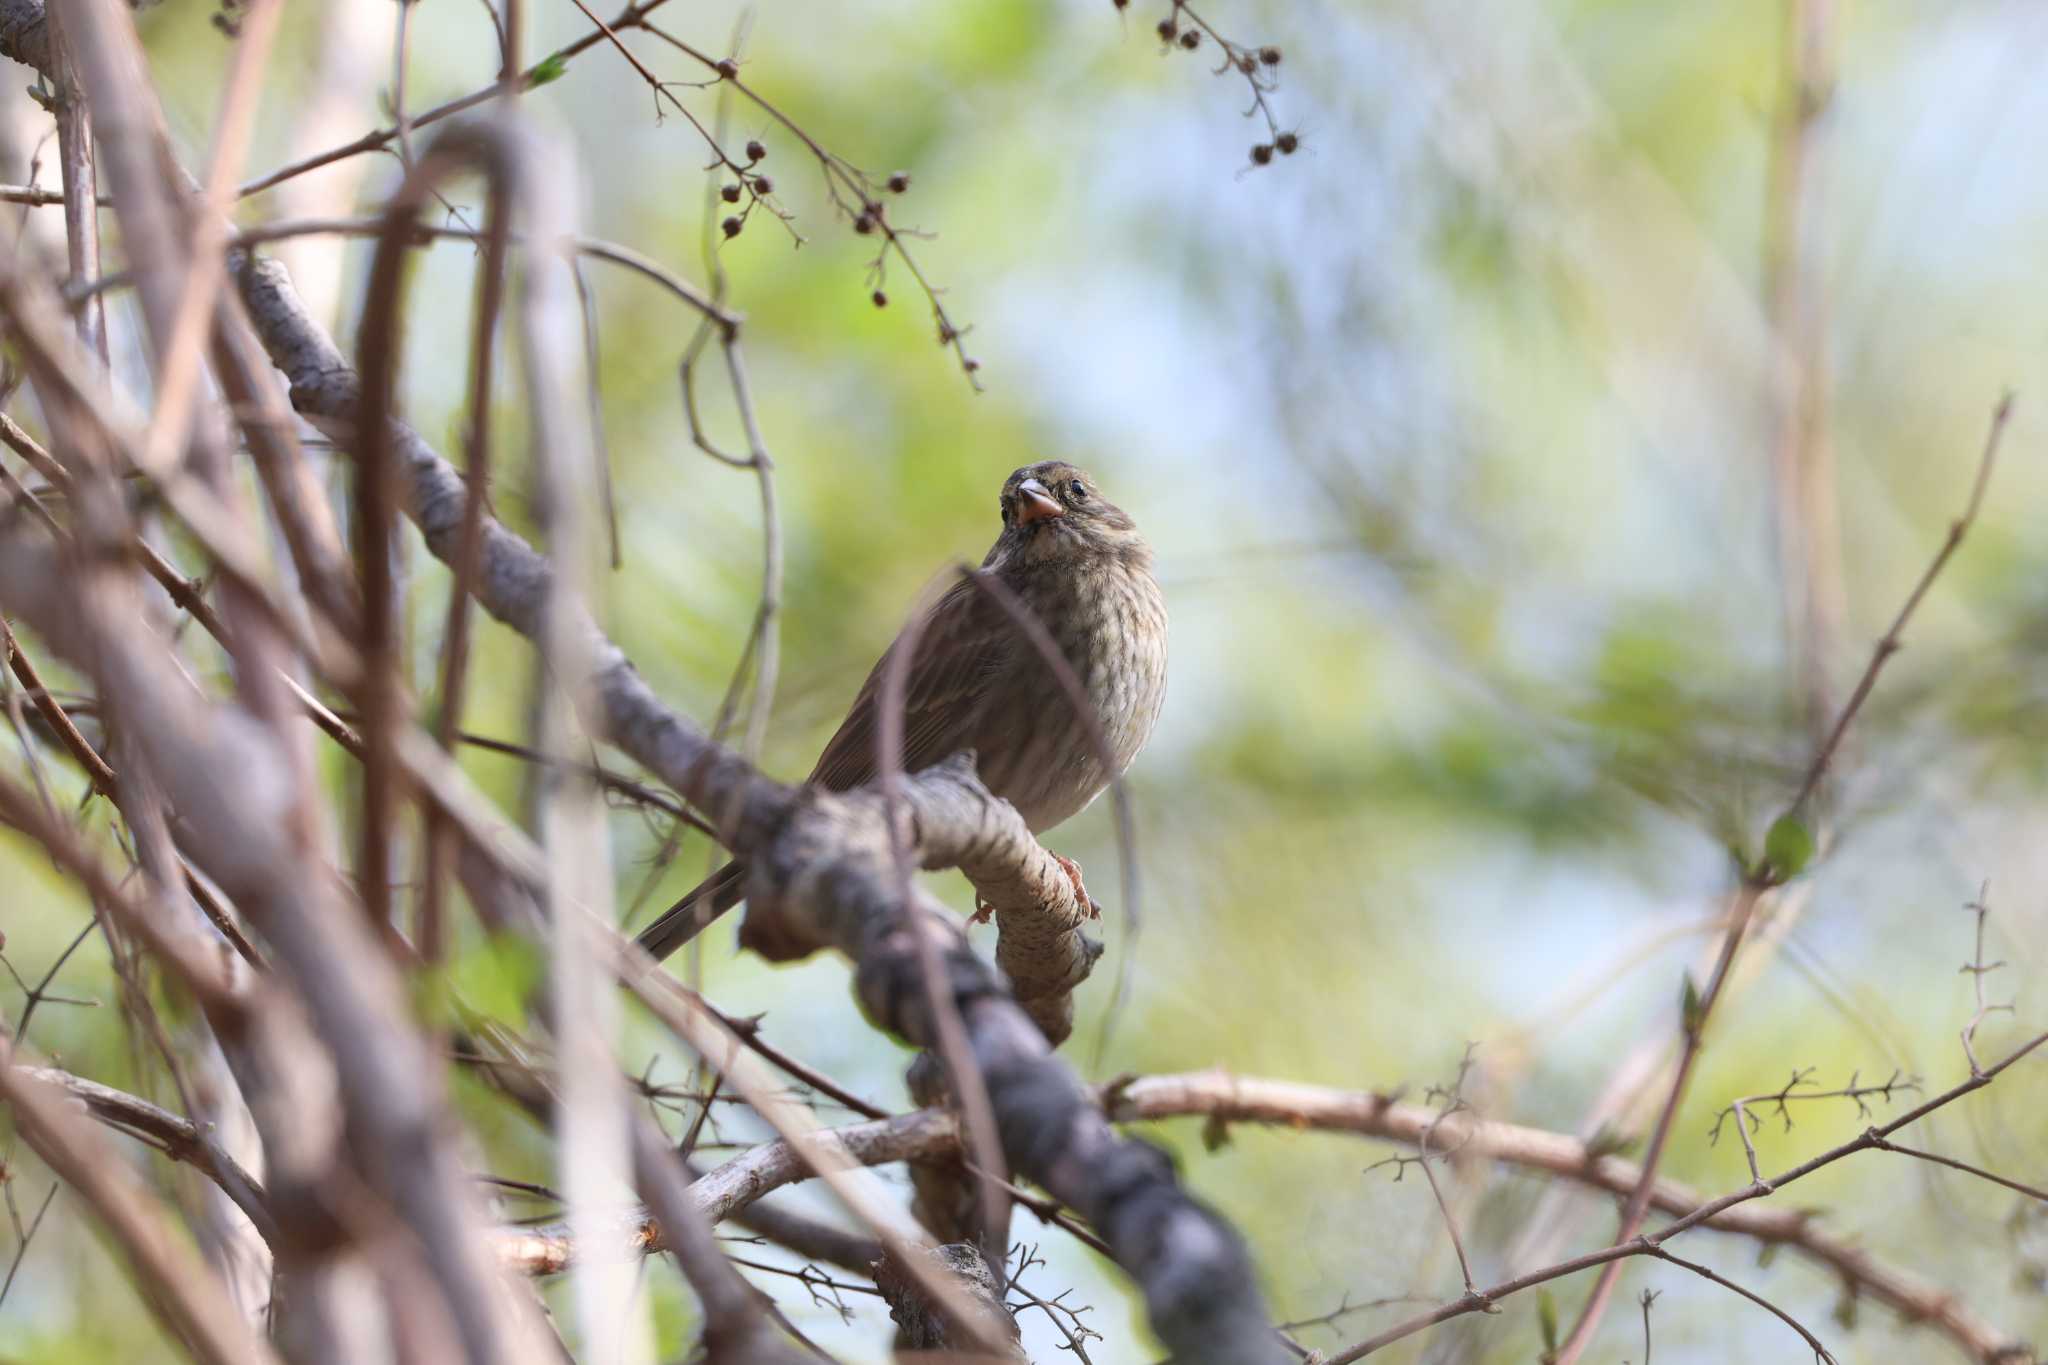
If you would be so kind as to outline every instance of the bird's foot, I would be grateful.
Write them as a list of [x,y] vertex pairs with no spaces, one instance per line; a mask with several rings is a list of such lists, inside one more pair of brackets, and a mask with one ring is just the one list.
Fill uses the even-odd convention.
[[1092,899],[1087,891],[1083,880],[1082,870],[1078,862],[1054,852],[1053,857],[1068,877],[1079,901],[1087,910],[1090,919],[1101,919],[1101,906]]
[[995,906],[977,894],[975,898],[975,909],[968,923],[977,925],[989,923],[995,910]]

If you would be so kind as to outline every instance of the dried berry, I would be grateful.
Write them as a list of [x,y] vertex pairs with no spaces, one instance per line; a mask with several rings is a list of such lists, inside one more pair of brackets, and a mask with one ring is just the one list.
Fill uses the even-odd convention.
[[1273,154],[1273,146],[1261,143],[1256,145],[1251,149],[1250,156],[1254,164],[1263,166],[1269,163]]
[[758,140],[750,140],[746,145],[744,150],[750,162],[757,162],[765,158],[767,148]]
[[1114,7],[1120,11],[1126,9],[1129,4],[1129,0],[1112,0]]
[[898,194],[905,193],[910,186],[911,181],[909,173],[904,171],[897,171],[889,176],[886,185],[891,192]]
[[766,196],[772,194],[774,188],[772,179],[767,175],[754,177],[753,187],[757,195]]
[[729,239],[737,236],[743,227],[743,220],[737,216],[728,216],[722,222],[721,226],[724,236]]
[[963,368],[971,374],[977,371],[981,368],[981,363],[976,359],[972,357],[967,357],[962,360]]
[[886,293],[880,289],[875,289],[871,296],[874,306],[878,308],[882,308],[887,306],[888,300]]
[[737,203],[742,195],[742,187],[737,183],[731,183],[722,187],[720,193],[724,201],[728,203]]
[[1179,38],[1179,45],[1186,50],[1193,50],[1199,47],[1201,42],[1201,33],[1197,30],[1191,29],[1182,33]]
[[1260,49],[1258,54],[1260,62],[1268,66],[1275,66],[1281,63],[1282,57],[1280,49],[1272,46],[1265,46]]
[[1178,27],[1173,18],[1169,17],[1160,21],[1157,26],[1157,31],[1161,39],[1168,42],[1174,41],[1178,34]]
[[736,77],[738,73],[738,66],[731,58],[719,60],[715,65],[715,69],[719,76],[726,79],[731,79]]
[[863,235],[869,235],[874,231],[875,221],[869,213],[864,211],[855,217],[853,221],[853,227],[856,233]]
[[1296,151],[1299,145],[1298,135],[1292,131],[1279,133],[1275,140],[1274,146],[1282,155],[1290,155]]

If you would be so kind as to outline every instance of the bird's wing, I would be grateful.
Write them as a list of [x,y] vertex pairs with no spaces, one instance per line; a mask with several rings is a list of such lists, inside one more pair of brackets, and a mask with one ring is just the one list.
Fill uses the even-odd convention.
[[[964,579],[947,591],[928,613],[904,682],[903,769],[911,773],[945,758],[969,744],[980,695],[1010,662],[1015,646],[1013,633],[998,606]],[[867,677],[848,714],[820,756],[810,780],[830,790],[849,790],[877,776],[876,751],[883,677],[904,641],[900,635]]]

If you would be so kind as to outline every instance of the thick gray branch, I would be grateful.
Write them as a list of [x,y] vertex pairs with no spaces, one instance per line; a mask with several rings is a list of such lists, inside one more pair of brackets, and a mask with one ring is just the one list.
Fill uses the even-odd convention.
[[[860,998],[876,1020],[923,1045],[936,1041],[919,972],[918,935],[936,935],[975,1059],[987,1078],[1005,1151],[1013,1166],[1093,1221],[1145,1291],[1154,1327],[1182,1359],[1257,1363],[1287,1358],[1269,1326],[1241,1242],[1231,1229],[1182,1191],[1164,1154],[1116,1135],[993,970],[970,951],[956,922],[922,892],[907,915],[895,890],[880,799],[866,794],[839,796],[792,789],[764,778],[658,699],[615,645],[585,617],[576,622],[594,671],[581,694],[591,699],[587,725],[715,818],[729,847],[749,859],[753,909],[811,945],[837,947],[857,961]],[[245,306],[304,416],[350,443],[361,393],[356,376],[297,299],[281,266],[246,256],[234,268]],[[912,784],[923,859],[933,850],[969,851],[984,870],[1004,842],[1026,854],[985,793],[968,800],[970,778],[954,771]],[[539,638],[551,572],[546,560],[500,523],[489,521],[476,580],[477,598],[492,615],[531,638]],[[445,560],[453,554],[466,490],[460,476],[418,434],[399,426],[392,444],[411,485],[410,511],[431,551]]]

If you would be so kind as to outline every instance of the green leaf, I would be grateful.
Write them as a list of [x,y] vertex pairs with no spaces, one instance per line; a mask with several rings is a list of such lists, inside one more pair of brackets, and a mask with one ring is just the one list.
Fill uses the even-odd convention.
[[1765,857],[1770,871],[1780,882],[1798,876],[1810,862],[1816,850],[1814,836],[1804,823],[1793,814],[1787,813],[1776,820],[1767,833],[1765,843]]
[[1681,998],[1682,1025],[1686,1034],[1691,1035],[1697,1033],[1702,1023],[1702,1003],[1696,984],[1688,972],[1684,977]]
[[1559,1344],[1558,1335],[1559,1323],[1556,1303],[1551,1291],[1539,1289],[1537,1307],[1539,1329],[1546,1354],[1555,1354]]
[[1227,1122],[1219,1115],[1212,1114],[1203,1125],[1202,1134],[1203,1145],[1208,1152],[1215,1153],[1229,1144],[1230,1138]]
[[558,52],[550,55],[533,66],[528,72],[526,84],[529,89],[536,88],[560,79],[566,73],[568,66],[567,58]]

